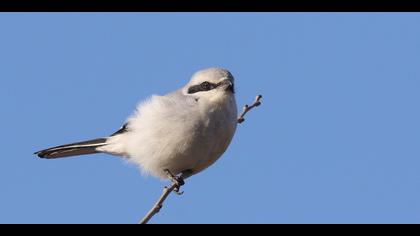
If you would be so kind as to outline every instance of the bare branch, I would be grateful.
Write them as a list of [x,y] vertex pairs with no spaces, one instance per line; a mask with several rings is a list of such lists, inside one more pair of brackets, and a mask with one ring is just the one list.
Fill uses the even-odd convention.
[[174,191],[178,186],[179,185],[175,182],[173,182],[169,187],[165,187],[163,190],[162,194],[155,204],[153,206],[151,210],[145,215],[143,219],[139,221],[139,224],[147,224],[150,219],[157,213],[158,213],[161,208],[162,208],[163,203],[172,191]]
[[164,171],[169,179],[173,182],[172,183],[169,187],[164,187],[163,191],[161,195],[150,211],[145,215],[143,219],[139,221],[139,224],[145,224],[156,214],[157,214],[162,207],[163,203],[172,191],[179,195],[183,195],[183,192],[180,192],[180,187],[185,184],[184,179],[187,178],[190,173],[189,171],[186,171],[181,174],[181,176],[176,176],[171,173],[168,169],[165,169]]
[[237,121],[238,123],[242,123],[245,119],[244,118],[245,114],[255,107],[259,106],[261,104],[260,100],[262,97],[262,95],[257,95],[259,96],[256,96],[255,100],[251,106],[248,106],[247,104],[243,107],[243,111],[242,112],[238,118]]

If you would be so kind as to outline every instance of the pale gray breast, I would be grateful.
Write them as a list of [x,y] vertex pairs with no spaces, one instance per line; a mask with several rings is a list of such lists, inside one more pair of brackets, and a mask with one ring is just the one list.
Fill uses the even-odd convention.
[[198,172],[206,168],[215,162],[225,151],[229,145],[235,132],[237,123],[236,117],[237,115],[236,107],[234,99],[229,103],[227,103],[225,107],[220,107],[222,108],[208,113],[208,120],[203,122],[205,123],[199,128],[203,129],[198,133],[202,134],[195,140],[195,150],[193,151],[198,156],[194,157],[197,158],[194,168],[195,172]]
[[[204,110],[200,110],[199,103],[193,97],[183,95],[181,90],[176,91],[166,95],[177,100],[185,105],[185,110],[178,112],[176,116],[189,114],[187,119],[183,121],[189,123],[178,126],[183,128],[177,131],[183,134],[183,138],[189,139],[188,143],[188,147],[174,157],[171,162],[172,170],[178,172],[188,169],[192,169],[194,174],[203,170],[215,162],[225,151],[229,145],[232,138],[235,132],[237,123],[236,119],[237,113],[235,98],[233,96],[222,106],[215,109]],[[185,144],[181,139],[179,142]]]

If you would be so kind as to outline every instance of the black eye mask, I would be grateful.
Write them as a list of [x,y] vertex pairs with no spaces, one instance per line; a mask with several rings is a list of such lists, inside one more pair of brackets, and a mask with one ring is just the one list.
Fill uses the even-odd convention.
[[213,89],[217,87],[217,85],[206,81],[200,84],[189,87],[188,92],[188,94],[191,94],[202,91],[208,91]]
[[[188,92],[188,94],[191,94],[203,91],[208,91],[218,87],[221,85],[225,84],[222,82],[216,84],[206,81],[200,84],[189,87]],[[233,84],[230,89],[233,93],[234,92],[233,88]]]

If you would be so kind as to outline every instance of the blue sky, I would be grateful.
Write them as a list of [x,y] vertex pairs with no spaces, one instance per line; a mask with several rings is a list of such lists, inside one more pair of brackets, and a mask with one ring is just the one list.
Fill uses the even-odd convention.
[[160,212],[150,223],[420,223],[420,112],[418,108],[420,99],[420,14],[416,13],[1,13],[0,18],[0,96],[2,132],[2,154],[0,160],[0,223],[136,223],[149,209],[167,183],[141,175],[137,168],[117,158],[103,154],[53,160],[38,159],[32,152],[51,146],[108,135],[118,129],[140,101],[153,94],[163,94],[182,86],[196,70],[213,66],[221,66],[229,69],[235,77],[238,106],[251,102],[257,94],[263,94],[263,105],[248,114],[245,123],[240,125],[230,146],[221,159],[208,169],[188,180],[182,196],[171,195]]

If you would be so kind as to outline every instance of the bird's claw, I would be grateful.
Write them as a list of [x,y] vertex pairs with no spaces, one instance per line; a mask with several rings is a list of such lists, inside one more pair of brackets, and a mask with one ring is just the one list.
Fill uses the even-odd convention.
[[178,187],[174,189],[174,191],[177,195],[181,195],[185,192],[184,191],[180,191],[180,187],[179,189]]
[[173,175],[168,169],[163,170],[165,171],[168,177],[176,186],[173,191],[178,195],[182,195],[184,192],[182,191],[181,193],[180,189],[185,183],[185,182],[182,177]]
[[177,195],[181,195],[185,192],[181,191],[183,192],[180,192],[181,185],[182,187],[185,183],[184,181],[181,177],[177,176],[174,176],[172,180],[176,185],[176,186],[174,190],[174,191]]

